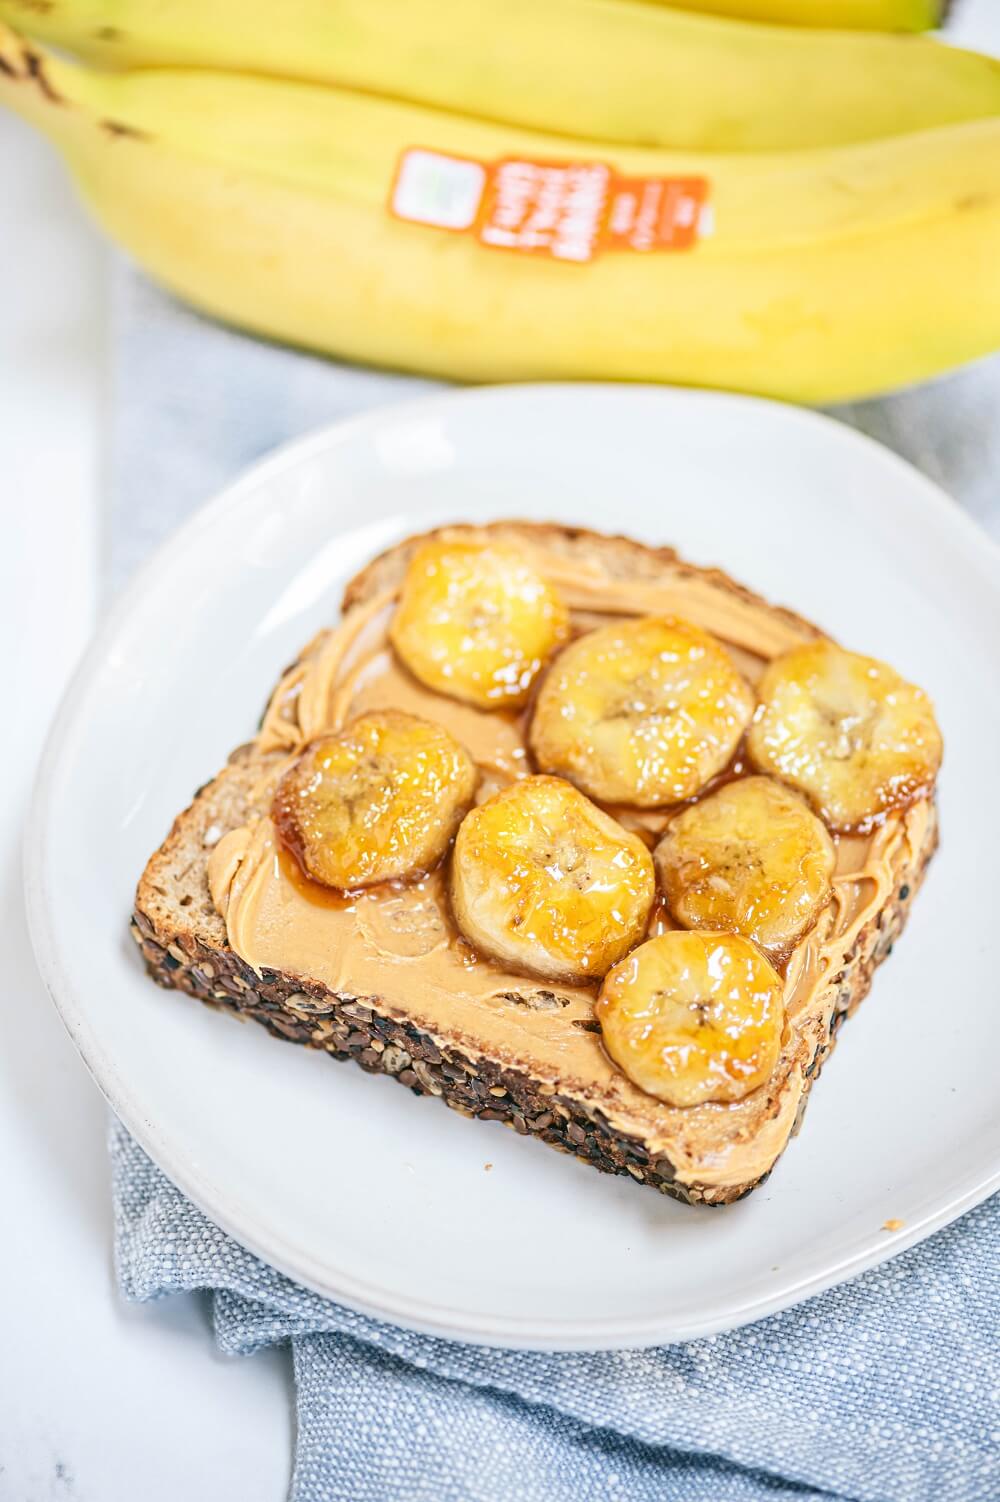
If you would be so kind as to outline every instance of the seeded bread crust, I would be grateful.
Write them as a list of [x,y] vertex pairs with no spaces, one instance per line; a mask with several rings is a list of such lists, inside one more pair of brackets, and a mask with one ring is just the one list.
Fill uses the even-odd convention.
[[[212,904],[207,881],[208,857],[219,837],[246,822],[253,788],[276,755],[262,755],[253,743],[235,750],[223,771],[200,791],[148,863],[137,890],[131,929],[151,977],[159,984],[264,1025],[273,1035],[355,1061],[368,1072],[389,1074],[416,1094],[437,1096],[460,1114],[508,1124],[521,1135],[532,1135],[607,1172],[623,1174],[689,1203],[725,1204],[743,1197],[766,1179],[774,1163],[752,1181],[721,1187],[678,1182],[670,1159],[651,1156],[643,1142],[614,1128],[595,1104],[550,1087],[527,1072],[484,1057],[474,1060],[399,1016],[405,999],[354,995],[266,968],[258,976],[228,945],[224,923]],[[887,956],[902,929],[937,842],[936,819],[929,820],[924,845],[900,873],[895,892],[859,934],[841,972],[829,982],[833,994],[829,1029],[809,1065],[795,1129],[799,1126],[811,1086],[833,1048],[840,1027],[868,992],[875,969]],[[500,539],[535,543],[570,558],[600,558],[602,567],[625,578],[656,580],[667,563],[676,576],[678,561],[673,550],[648,548],[630,540],[545,524],[500,523],[488,529]],[[397,583],[425,534],[402,543],[374,561],[347,586],[343,603],[346,610]],[[751,603],[766,604],[721,571],[681,566]],[[813,635],[817,629],[791,612],[767,605],[768,610]]]

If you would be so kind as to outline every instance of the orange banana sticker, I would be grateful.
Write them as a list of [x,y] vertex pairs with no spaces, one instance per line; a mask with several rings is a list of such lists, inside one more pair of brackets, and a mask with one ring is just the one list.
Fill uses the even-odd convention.
[[422,148],[408,148],[400,157],[390,195],[388,210],[400,220],[473,235],[483,246],[512,252],[545,255],[565,262],[586,263],[605,250],[632,251],[687,250],[712,230],[708,180],[701,177],[624,178],[602,162],[543,162],[511,158],[487,164]]

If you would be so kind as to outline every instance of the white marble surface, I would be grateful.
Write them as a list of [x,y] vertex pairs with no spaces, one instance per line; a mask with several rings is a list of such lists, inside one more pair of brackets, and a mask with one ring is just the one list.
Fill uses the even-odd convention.
[[[0,660],[11,691],[0,823],[0,951],[4,959],[0,1005],[0,1502],[167,1502],[238,1498],[243,1502],[276,1502],[286,1494],[294,1425],[289,1360],[281,1351],[229,1362],[215,1354],[204,1303],[179,1297],[155,1306],[127,1307],[116,1296],[110,1262],[110,1211],[104,1138],[105,1109],[38,981],[25,932],[20,891],[20,828],[41,738],[63,682],[88,634],[96,611],[98,542],[103,522],[100,433],[104,393],[105,259],[50,152],[16,121],[0,116],[0,181],[5,189],[0,244],[4,313],[0,323]],[[1000,53],[1000,6],[996,0],[959,0],[953,39]]]
[[238,1498],[243,1502],[279,1502],[287,1490],[294,1424],[289,1356],[276,1350],[248,1360],[223,1360],[214,1350],[205,1303],[191,1296],[136,1308],[120,1301],[113,1283],[104,1106],[38,980],[25,931],[20,890],[20,827],[39,745],[63,682],[91,627],[96,600],[106,256],[71,198],[55,159],[21,124],[0,116],[0,177],[5,195],[0,245],[0,283],[5,289],[0,335],[0,654],[12,709],[5,745],[0,823],[0,918],[4,975],[0,989],[0,1497],[5,1502],[166,1502]]

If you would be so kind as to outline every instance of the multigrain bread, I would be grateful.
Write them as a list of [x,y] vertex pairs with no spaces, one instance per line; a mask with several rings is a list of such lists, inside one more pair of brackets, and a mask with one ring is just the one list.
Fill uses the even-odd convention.
[[[937,841],[934,800],[924,798],[876,834],[877,856],[848,840],[837,912],[794,952],[788,965],[788,1019],[779,1063],[769,1081],[738,1104],[675,1110],[635,1089],[606,1058],[592,1011],[593,992],[506,976],[483,988],[483,965],[473,972],[476,989],[465,995],[465,971],[448,957],[456,993],[451,1007],[436,975],[427,997],[403,994],[399,966],[387,965],[384,994],[372,981],[371,955],[363,979],[346,970],[333,985],[304,971],[252,966],[236,952],[209,885],[209,860],[221,843],[265,813],[274,782],[287,761],[304,676],[320,662],[334,635],[323,632],[305,651],[273,695],[262,736],[233,753],[228,765],[198,793],[146,867],[138,887],[131,928],[155,981],[262,1023],[274,1034],[392,1076],[418,1094],[436,1095],[463,1114],[511,1125],[606,1171],[621,1173],[689,1202],[728,1204],[762,1183],[800,1121],[809,1092],[835,1042],[839,1026],[867,993],[874,973],[900,933]],[[492,538],[522,547],[567,594],[579,626],[628,612],[673,611],[720,635],[749,673],[789,646],[819,636],[817,628],[790,611],[773,607],[719,571],[688,565],[672,551],[571,528],[502,522],[485,529]],[[381,554],[344,591],[343,620],[350,622],[393,598],[420,537]],[[410,965],[414,994],[424,984],[419,955]],[[392,699],[409,690],[393,666]],[[442,930],[449,920],[439,902],[431,915]],[[425,692],[414,707],[427,716],[434,710]],[[338,913],[330,933],[343,934],[347,917]]]

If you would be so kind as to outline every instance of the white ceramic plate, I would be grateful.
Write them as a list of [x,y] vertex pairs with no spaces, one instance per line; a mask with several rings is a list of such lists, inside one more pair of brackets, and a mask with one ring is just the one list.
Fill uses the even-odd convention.
[[[831,421],[797,410],[735,397],[642,388],[526,387],[452,393],[345,423],[290,446],[254,469],[193,519],[142,571],[90,649],[53,728],[38,786],[28,844],[26,889],[39,964],[72,1035],[115,1110],[167,1174],[232,1235],[283,1271],[347,1305],[431,1332],[503,1345],[557,1348],[642,1345],[716,1332],[792,1304],[914,1243],[984,1197],[1000,1180],[994,1065],[1000,1049],[992,869],[1000,843],[1000,806],[993,796],[1000,739],[1000,561],[990,543],[936,488],[887,451]],[[944,730],[943,843],[905,934],[816,1089],[805,1126],[764,1188],[728,1210],[695,1210],[595,1171],[493,1124],[474,1124],[389,1082],[273,1039],[148,982],[126,928],[136,877],[175,813],[250,732],[277,674],[317,628],[335,617],[342,582],[386,544],[435,522],[511,515],[560,519],[670,543],[812,617],[849,645],[885,658],[932,692]]]

